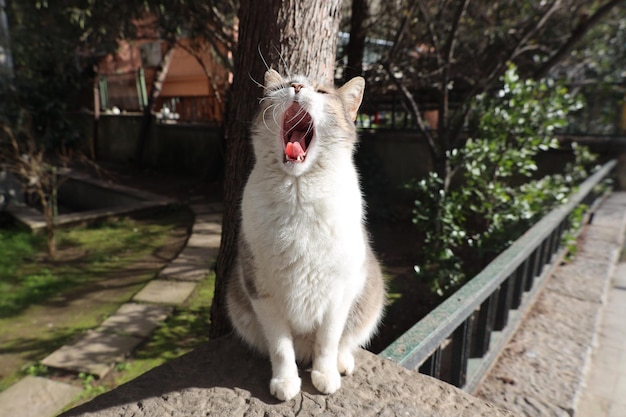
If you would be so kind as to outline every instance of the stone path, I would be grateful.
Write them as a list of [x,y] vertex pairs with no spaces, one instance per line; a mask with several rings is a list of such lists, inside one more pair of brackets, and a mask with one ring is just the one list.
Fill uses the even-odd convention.
[[620,262],[615,269],[609,290],[606,304],[602,314],[598,336],[592,352],[591,365],[588,370],[582,392],[577,405],[575,416],[612,417],[626,417],[626,274],[626,262]]
[[[102,378],[111,370],[116,363],[122,360],[157,327],[159,323],[166,319],[175,306],[183,304],[194,291],[199,281],[205,278],[217,256],[221,235],[221,204],[196,204],[191,206],[195,216],[192,232],[184,248],[179,255],[150,282],[134,296],[132,301],[123,305],[97,328],[53,352],[41,361],[42,364],[52,368],[78,373],[85,372]],[[56,415],[81,393],[81,389],[71,385],[44,378],[28,376],[0,394],[0,416],[23,417],[51,417]]]
[[[623,248],[626,223],[626,192],[613,192],[600,206],[594,215],[592,223],[584,228],[578,240],[577,251],[573,260],[556,268],[517,331],[503,350],[493,367],[475,391],[475,395],[497,405],[526,417],[626,417],[626,407],[612,414],[583,411],[577,401],[583,388],[585,370],[589,367],[592,347],[597,335],[602,312],[606,305],[607,290],[620,254]],[[610,329],[610,338],[622,333],[621,345],[614,352],[610,365],[599,369],[597,363],[591,363],[591,377],[603,380],[600,387],[610,387],[615,390],[606,402],[611,405],[618,400],[623,404],[626,393],[626,378],[622,378],[622,400],[617,392],[617,381],[619,376],[617,359],[626,357],[626,321],[626,297],[622,294],[616,328]],[[622,376],[626,376],[626,360],[622,364]]]

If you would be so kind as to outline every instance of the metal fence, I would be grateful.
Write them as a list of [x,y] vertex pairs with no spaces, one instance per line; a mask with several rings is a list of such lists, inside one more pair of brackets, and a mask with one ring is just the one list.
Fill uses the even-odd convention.
[[567,251],[561,245],[563,234],[570,228],[570,214],[582,204],[591,207],[601,194],[597,186],[610,175],[616,165],[616,161],[610,161],[589,177],[569,199],[567,203],[550,212],[488,265],[482,271],[379,354],[403,366],[437,378],[472,392],[517,327],[525,309],[531,304],[545,279]]

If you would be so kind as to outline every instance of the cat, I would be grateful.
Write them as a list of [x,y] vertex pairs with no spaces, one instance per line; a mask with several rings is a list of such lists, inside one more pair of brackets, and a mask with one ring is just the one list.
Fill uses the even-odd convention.
[[266,71],[261,108],[251,126],[255,163],[244,189],[241,207],[241,233],[234,271],[227,288],[227,311],[236,331],[249,345],[270,356],[272,368],[269,392],[279,400],[288,401],[301,391],[297,363],[312,363],[311,381],[320,393],[331,394],[341,387],[341,374],[350,375],[355,368],[354,353],[357,348],[366,344],[377,329],[382,314],[385,295],[384,280],[380,265],[372,251],[364,225],[364,207],[353,157],[357,136],[354,121],[363,96],[365,80],[358,76],[337,89],[316,83],[302,76],[286,79],[272,69]]

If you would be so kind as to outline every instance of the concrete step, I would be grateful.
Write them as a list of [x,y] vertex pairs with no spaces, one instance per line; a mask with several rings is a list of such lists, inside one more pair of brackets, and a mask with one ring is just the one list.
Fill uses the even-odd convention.
[[0,416],[7,417],[45,417],[56,416],[82,392],[80,388],[60,382],[44,378],[31,376],[27,376],[0,394]]

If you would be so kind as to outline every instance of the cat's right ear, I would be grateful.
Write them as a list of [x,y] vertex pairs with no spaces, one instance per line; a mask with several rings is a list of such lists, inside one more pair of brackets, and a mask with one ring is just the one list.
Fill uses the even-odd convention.
[[341,96],[352,121],[356,120],[358,109],[362,101],[365,85],[365,80],[361,77],[354,77],[349,81],[337,90],[340,96]]
[[283,83],[283,80],[280,74],[276,70],[270,69],[265,72],[264,78],[264,92],[266,93],[271,90]]

